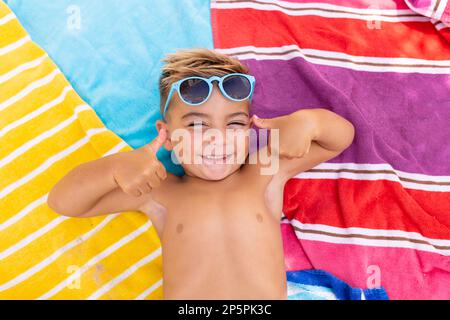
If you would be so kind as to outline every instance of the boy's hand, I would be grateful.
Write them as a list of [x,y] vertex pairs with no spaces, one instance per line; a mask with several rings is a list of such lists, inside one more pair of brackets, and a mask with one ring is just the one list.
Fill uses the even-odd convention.
[[298,111],[288,115],[269,119],[263,119],[254,115],[252,121],[258,128],[273,129],[279,129],[279,145],[271,145],[270,134],[268,149],[271,154],[277,152],[281,158],[293,159],[294,158],[301,158],[308,154],[313,140],[315,140],[318,134],[318,127],[315,122],[313,117],[306,112]]
[[113,174],[114,179],[117,184],[125,193],[138,197],[146,193],[152,192],[151,190],[160,186],[162,180],[166,179],[167,174],[163,164],[157,159],[156,154],[158,150],[162,147],[167,138],[167,130],[161,129],[158,134],[158,135],[152,142],[136,150],[118,154],[120,157],[117,162],[114,163]]

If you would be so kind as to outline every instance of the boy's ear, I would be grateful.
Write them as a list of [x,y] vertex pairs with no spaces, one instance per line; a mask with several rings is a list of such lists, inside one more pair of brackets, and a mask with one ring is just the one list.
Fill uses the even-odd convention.
[[165,129],[167,132],[167,140],[163,143],[165,149],[169,151],[173,150],[173,146],[170,139],[170,132],[169,132],[167,123],[162,120],[157,120],[156,123],[156,128],[158,132],[162,129]]

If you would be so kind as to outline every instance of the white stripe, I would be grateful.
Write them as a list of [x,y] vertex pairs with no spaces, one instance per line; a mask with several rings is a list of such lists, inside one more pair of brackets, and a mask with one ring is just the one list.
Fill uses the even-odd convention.
[[[413,5],[413,9],[414,9],[418,12],[419,12],[428,17],[432,17],[434,8],[438,0],[430,0],[430,5],[424,11],[424,8],[415,8]],[[410,1],[406,1],[407,5],[411,8]]]
[[447,246],[450,241],[446,240],[434,239],[427,238],[417,233],[398,230],[371,229],[359,228],[339,228],[316,224],[303,224],[296,220],[292,220],[291,224],[305,230],[328,232],[340,235],[347,235],[355,233],[371,236],[380,236],[399,237],[406,238],[410,240],[426,240],[432,244],[424,244],[407,241],[397,240],[373,239],[367,239],[356,236],[348,237],[343,237],[320,234],[311,233],[295,230],[296,235],[300,239],[325,242],[339,244],[345,244],[382,247],[405,248],[419,250],[444,255],[450,255],[450,250],[446,249],[439,249],[434,247],[433,245],[440,245]]
[[450,240],[435,239],[426,237],[419,233],[415,232],[410,232],[401,230],[383,229],[372,229],[356,227],[343,228],[320,224],[305,224],[295,219],[290,221],[293,226],[306,230],[327,232],[340,235],[359,234],[367,236],[390,237],[397,237],[406,238],[410,240],[414,240],[425,241],[433,245],[438,246],[450,246]]
[[[407,9],[403,10],[373,9],[374,8],[360,9],[324,4],[319,3],[307,4],[296,4],[296,8],[305,9],[300,11],[296,11],[289,8],[281,8],[275,4],[281,4],[285,7],[289,7],[288,2],[271,0],[268,3],[262,4],[252,2],[232,3],[219,3],[211,2],[211,8],[216,9],[252,9],[268,11],[277,11],[292,16],[301,16],[314,15],[329,18],[342,18],[357,19],[371,21],[400,22],[414,21],[417,22],[428,22],[429,18],[417,14],[413,11]],[[410,16],[398,16],[403,14],[414,14]],[[326,10],[337,10],[342,12],[331,12]]]
[[163,280],[161,279],[159,280],[147,289],[137,297],[133,300],[143,300],[153,292],[157,289],[163,284]]
[[18,157],[43,141],[51,137],[78,119],[78,114],[83,111],[90,110],[90,108],[86,105],[81,105],[76,108],[73,115],[64,121],[60,123],[51,129],[41,134],[35,138],[28,141],[20,147],[16,149],[12,152],[2,159],[0,159],[0,169],[11,162]]
[[[2,231],[21,220],[24,217],[34,210],[36,208],[43,204],[46,204],[47,199],[49,194],[45,194],[45,195],[31,203],[17,214],[12,217],[0,225],[0,231]],[[103,155],[102,156],[102,157],[106,157],[108,155],[113,153],[112,151],[116,149],[120,149],[119,150],[123,148],[123,142],[121,142],[118,144],[109,151]]]
[[[337,61],[321,58],[312,57],[306,56],[308,57],[303,57],[308,62],[319,65],[324,65],[334,67],[339,67],[358,71],[379,72],[413,73],[432,74],[450,74],[450,67],[443,67],[423,66],[416,66],[410,65],[404,66],[386,65],[388,66],[378,65],[370,65],[358,64],[353,61]],[[274,59],[278,59],[272,56],[263,57],[250,54],[242,58],[242,60],[247,59],[263,60]],[[279,58],[281,59],[290,60],[297,57],[301,57],[303,56],[293,53],[289,54]]]
[[[259,60],[291,60],[295,58],[302,58],[311,63],[344,68],[361,71],[380,72],[426,73],[427,74],[441,74],[450,73],[450,60],[430,60],[407,58],[385,58],[375,57],[355,56],[343,53],[311,49],[305,49],[301,48],[296,45],[287,45],[279,47],[258,47],[250,46],[225,49],[215,49],[219,52],[232,55],[240,60],[246,60],[250,59]],[[242,53],[248,50],[254,51],[258,54],[252,53]],[[349,61],[329,60],[331,59],[344,59]],[[296,51],[287,53],[291,49]],[[369,63],[372,65],[362,64],[358,63]],[[414,65],[420,64],[419,67]]]
[[439,31],[445,28],[447,28],[449,27],[445,24],[441,22],[440,22],[436,24],[435,23],[435,28]]
[[415,173],[411,173],[395,169],[391,165],[387,163],[376,164],[360,163],[322,163],[314,168],[321,169],[333,169],[337,170],[341,169],[358,170],[363,170],[378,171],[383,170],[394,171],[399,177],[423,181],[446,182],[450,182],[450,176],[436,175],[430,175]]
[[337,173],[326,173],[306,172],[294,177],[300,179],[349,179],[354,180],[377,181],[384,180],[388,181],[397,182],[401,184],[405,189],[419,190],[423,191],[446,192],[450,192],[450,186],[446,185],[436,185],[422,184],[410,182],[403,181],[399,180],[396,176],[392,175],[374,174],[357,174],[345,172]]
[[48,57],[46,53],[44,55],[32,61],[25,63],[10,71],[0,76],[0,84],[1,84],[11,79],[21,73],[27,70],[34,68],[38,66]]
[[47,224],[43,227],[32,233],[7,249],[0,253],[0,260],[6,259],[8,257],[29,244],[49,231],[53,229],[68,218],[63,216],[59,216]]
[[[259,2],[263,2],[266,4],[277,4],[281,6],[285,7],[289,9],[311,9],[318,8],[326,10],[330,10],[345,11],[363,14],[365,13],[376,14],[385,14],[395,16],[399,14],[403,14],[414,13],[414,11],[407,9],[385,9],[372,7],[362,8],[356,8],[348,6],[341,6],[329,3],[313,2],[296,2],[276,0],[256,0]],[[216,4],[220,1],[221,2],[228,2],[230,4],[236,4],[235,0],[212,0],[211,3]],[[246,1],[250,3],[252,1]]]
[[240,55],[240,52],[250,51],[254,51],[259,54],[274,54],[280,56],[286,55],[288,51],[296,50],[302,57],[310,55],[319,56],[326,58],[351,60],[353,62],[388,64],[402,64],[410,66],[413,66],[417,64],[432,66],[450,67],[450,60],[430,60],[411,58],[374,57],[364,56],[356,56],[340,52],[322,50],[301,48],[297,45],[284,45],[286,46],[272,47],[263,47],[247,46],[222,49],[216,49],[223,53],[233,55],[233,54]]
[[104,156],[105,156],[117,153],[123,149],[123,148],[128,147],[129,147],[127,143],[125,141],[121,141],[121,142],[107,152],[106,152]]
[[75,151],[83,146],[88,143],[91,137],[97,134],[107,131],[107,128],[99,128],[95,129],[91,129],[86,132],[86,136],[81,139],[64,150],[47,159],[46,161],[27,175],[9,185],[0,191],[0,198],[5,197],[16,189],[28,182],[43,172],[56,162],[62,159],[71,153]]
[[31,39],[29,35],[28,35],[23,38],[17,41],[16,42],[1,48],[0,49],[0,56],[8,53],[17,49],[25,44],[30,41],[31,41]]
[[32,276],[53,262],[63,254],[69,250],[85,241],[91,237],[96,233],[102,229],[109,222],[117,216],[117,214],[113,214],[108,216],[100,223],[96,227],[62,247],[60,248],[51,255],[36,265],[0,286],[0,291],[6,290],[24,281]]
[[[67,217],[59,217],[53,220],[45,226],[23,239],[19,242],[0,253],[0,259],[4,259],[17,251],[21,249],[33,241],[40,237],[54,228],[62,222],[68,219]],[[47,194],[30,204],[18,214],[8,220],[4,223],[0,225],[0,232],[15,223],[21,219],[37,207],[45,203],[49,194]],[[109,155],[106,152],[102,157]],[[120,142],[117,146],[121,145]]]
[[[346,6],[341,6],[333,4],[326,3],[304,2],[295,2],[276,0],[258,0],[258,2],[262,2],[266,4],[277,4],[281,6],[285,7],[289,9],[311,9],[318,8],[326,10],[346,11],[355,13],[377,15],[389,15],[396,16],[400,14],[415,14],[414,10],[408,9],[387,9],[371,7],[363,8],[358,8]],[[227,1],[231,4],[233,4],[235,0],[219,0],[222,2]],[[218,4],[218,0],[212,0],[211,2],[214,4]],[[252,1],[248,1],[249,3]]]
[[56,286],[40,297],[36,300],[44,300],[48,299],[52,297],[65,288],[67,284],[72,282],[83,273],[94,265],[114,252],[123,246],[148,230],[152,225],[150,220],[147,222],[138,229],[137,229],[109,247],[94,257],[81,267],[77,272],[72,274],[66,279],[61,282]]
[[304,233],[299,231],[295,230],[296,237],[304,240],[317,241],[338,244],[342,244],[355,245],[377,247],[397,248],[401,248],[417,250],[438,254],[446,256],[450,256],[450,250],[439,250],[429,245],[421,244],[414,243],[405,241],[383,240],[377,240],[358,238],[346,238],[336,237],[324,235]]
[[145,257],[127,269],[109,282],[104,285],[86,299],[89,300],[96,300],[116,286],[118,284],[130,276],[139,269],[143,266],[151,262],[157,257],[161,255],[161,248],[159,248],[153,252],[149,255]]
[[[448,192],[450,191],[450,185],[444,185],[424,184],[428,181],[439,183],[450,183],[450,176],[425,175],[425,174],[410,173],[394,169],[390,164],[367,164],[345,163],[322,163],[312,169],[335,170],[340,170],[344,169],[353,170],[360,170],[375,171],[384,170],[393,171],[393,173],[364,173],[342,172],[303,172],[295,176],[294,178],[301,179],[337,179],[342,178],[356,180],[366,180],[371,181],[386,180],[400,183],[404,188],[427,191]],[[419,182],[404,181],[399,178],[416,180]],[[425,183],[420,183],[422,181]]]
[[435,66],[446,67],[450,67],[450,60],[430,60],[410,58],[391,58],[359,56],[355,56],[344,53],[328,51],[312,49],[301,49],[298,47],[295,49],[302,50],[305,55],[317,55],[326,58],[334,58],[350,60],[353,62],[371,63],[386,64],[400,64],[404,65],[413,66],[416,64],[426,65],[431,67]]
[[15,15],[12,13],[9,14],[4,17],[0,19],[0,26],[5,24],[14,19],[15,19]]
[[47,193],[46,195],[45,195],[29,204],[17,214],[0,224],[0,232],[4,230],[17,222],[34,210],[36,208],[46,203],[48,195]]
[[20,92],[19,93],[0,104],[0,111],[1,111],[19,101],[25,97],[33,91],[39,88],[44,86],[49,83],[60,73],[59,69],[54,69],[51,73],[44,77],[30,84]]
[[[371,7],[365,8],[357,8],[324,3],[299,3],[276,0],[258,0],[258,2],[264,2],[260,5],[273,6],[276,4],[286,8],[287,10],[294,9],[312,9],[327,10],[342,11],[350,13],[365,15],[389,15],[394,17],[399,15],[410,14],[416,16],[420,16],[414,11],[410,9],[384,9]],[[229,0],[229,3],[223,4],[217,2],[216,0],[211,1],[214,6],[223,5],[231,6],[240,4]],[[244,2],[245,3],[252,4],[252,1]]]
[[447,0],[441,0],[437,9],[433,17],[430,18],[440,19],[439,20],[441,19],[443,15],[447,4]]
[[45,104],[32,112],[29,113],[25,116],[11,123],[0,130],[0,138],[4,136],[5,134],[29,121],[64,101],[68,93],[72,90],[71,86],[66,86],[62,91],[59,97]]

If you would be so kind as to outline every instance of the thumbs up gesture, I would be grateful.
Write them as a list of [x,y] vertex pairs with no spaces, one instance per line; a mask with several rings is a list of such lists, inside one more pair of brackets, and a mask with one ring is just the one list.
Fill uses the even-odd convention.
[[279,130],[279,145],[274,145],[270,139],[272,132],[269,136],[269,140],[268,149],[271,154],[277,152],[281,158],[287,159],[302,158],[308,154],[311,146],[312,141],[316,139],[317,135],[317,127],[314,120],[304,112],[295,112],[291,114],[274,118],[268,118],[264,119],[260,118],[255,115],[252,118],[252,123],[256,126],[262,129]]
[[167,173],[162,163],[157,159],[156,154],[163,145],[167,138],[167,132],[165,129],[161,129],[155,139],[148,144],[138,149],[127,152],[116,154],[119,156],[118,160],[114,163],[113,174],[114,179],[117,184],[125,193],[138,197],[142,195],[150,193],[154,188],[158,188],[163,180],[167,178]]

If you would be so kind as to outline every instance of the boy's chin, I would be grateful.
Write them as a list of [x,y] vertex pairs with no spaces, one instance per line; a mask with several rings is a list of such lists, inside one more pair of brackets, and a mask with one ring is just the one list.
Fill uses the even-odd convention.
[[216,164],[214,165],[202,165],[200,168],[198,176],[199,177],[205,180],[217,181],[222,180],[226,178],[235,172],[240,168],[234,165],[221,164],[221,165]]

